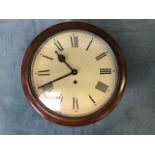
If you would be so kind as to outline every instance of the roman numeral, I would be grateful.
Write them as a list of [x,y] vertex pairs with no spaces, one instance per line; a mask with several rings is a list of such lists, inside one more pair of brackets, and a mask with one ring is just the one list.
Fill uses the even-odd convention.
[[63,97],[61,94],[60,101],[60,105],[62,103]]
[[47,91],[53,89],[53,87],[54,87],[52,83],[49,83],[45,84],[41,86],[38,87],[38,89],[42,89],[43,91]]
[[93,98],[92,98],[90,94],[89,95],[88,93],[89,97],[94,104],[96,106],[97,106],[96,103]]
[[54,44],[58,49],[59,51],[63,51],[64,50],[62,46],[58,40],[56,41],[58,42],[54,42]]
[[71,40],[71,44],[72,48],[78,48],[78,36],[71,36],[70,39]]
[[102,53],[96,57],[97,62],[98,61],[107,55],[104,51],[103,53]]
[[50,70],[40,70],[42,71],[38,71],[38,76],[43,76],[50,75]]
[[87,52],[89,48],[92,43],[93,39],[94,38],[92,38],[88,45],[86,49]]
[[95,88],[105,93],[107,91],[108,87],[107,85],[99,81],[96,86]]
[[110,68],[101,68],[100,70],[100,74],[112,74],[112,69]]
[[79,109],[78,100],[77,98],[73,97],[73,111],[74,109],[76,113],[78,109]]
[[42,54],[40,54],[41,56],[50,60],[53,60],[53,58]]
[[60,101],[60,105],[62,103],[63,97],[62,95],[58,96],[55,98]]

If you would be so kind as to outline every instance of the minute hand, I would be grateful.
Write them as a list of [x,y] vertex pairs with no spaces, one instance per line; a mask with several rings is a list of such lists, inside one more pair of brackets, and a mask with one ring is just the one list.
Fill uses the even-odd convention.
[[53,80],[45,84],[38,87],[39,89],[47,86],[54,83],[55,82],[60,80],[64,78],[73,74],[72,72],[69,73],[63,76]]

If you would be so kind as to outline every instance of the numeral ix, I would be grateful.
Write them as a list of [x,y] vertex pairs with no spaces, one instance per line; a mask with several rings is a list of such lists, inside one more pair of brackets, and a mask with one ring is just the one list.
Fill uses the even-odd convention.
[[42,71],[38,71],[38,76],[43,76],[50,75],[50,70],[40,70]]

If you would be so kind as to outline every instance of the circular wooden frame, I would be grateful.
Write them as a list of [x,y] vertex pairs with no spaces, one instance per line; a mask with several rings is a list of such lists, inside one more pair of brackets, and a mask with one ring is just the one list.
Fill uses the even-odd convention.
[[[125,87],[127,77],[126,66],[125,61],[120,48],[117,44],[109,34],[103,30],[100,29],[95,26],[86,23],[78,22],[65,22],[67,23],[63,23],[50,27],[37,36],[32,42],[29,46],[27,50],[23,59],[21,75],[22,79],[22,84],[24,92],[27,98],[36,111],[42,116],[51,121],[59,124],[71,126],[77,126],[86,125],[97,121],[101,119],[107,115],[115,108],[123,94]],[[118,82],[117,87],[113,96],[111,100],[102,108],[96,112],[87,116],[75,118],[62,116],[48,109],[42,105],[42,104],[36,96],[32,88],[32,86],[30,80],[30,68],[33,56],[39,47],[46,39],[55,34],[64,30],[69,30],[71,29],[79,29],[83,30],[88,31],[95,34],[101,38],[108,43],[108,44],[112,49],[116,58],[118,66]]]

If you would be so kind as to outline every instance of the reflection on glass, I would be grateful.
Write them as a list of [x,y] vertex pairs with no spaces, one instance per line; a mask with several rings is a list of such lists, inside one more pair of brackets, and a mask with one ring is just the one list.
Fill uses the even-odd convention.
[[54,110],[55,111],[60,111],[62,98],[63,98],[60,92],[48,91],[47,91],[43,93],[39,96],[39,99],[43,102],[41,103],[45,103],[43,104],[50,109]]

